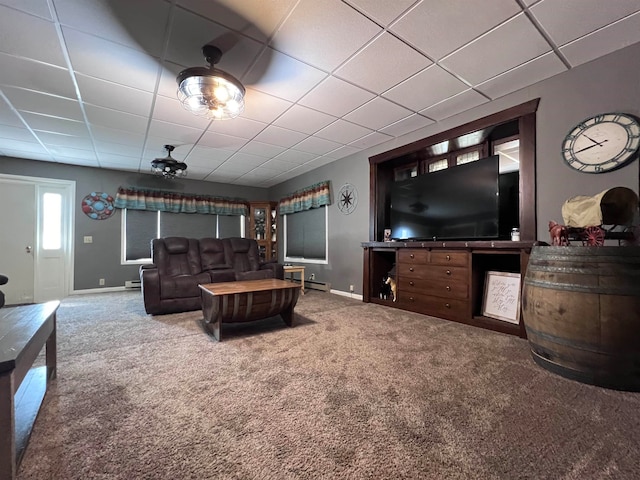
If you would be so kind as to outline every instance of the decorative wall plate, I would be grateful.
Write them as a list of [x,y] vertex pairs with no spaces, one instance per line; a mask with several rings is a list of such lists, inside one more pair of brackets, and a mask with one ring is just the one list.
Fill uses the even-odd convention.
[[355,209],[357,205],[357,190],[353,185],[346,183],[340,189],[338,197],[338,207],[340,211],[344,214],[348,214],[352,213]]
[[616,169],[637,157],[640,146],[640,122],[630,115],[621,113],[607,113],[590,117],[581,122],[573,128],[565,138],[562,148],[563,157],[570,167],[586,173],[602,173]]
[[104,192],[93,192],[83,198],[81,205],[82,211],[89,217],[96,220],[103,220],[110,217],[114,211],[113,197]]

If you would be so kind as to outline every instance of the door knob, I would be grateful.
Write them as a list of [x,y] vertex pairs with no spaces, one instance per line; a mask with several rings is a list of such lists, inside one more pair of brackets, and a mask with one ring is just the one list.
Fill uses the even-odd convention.
[[25,249],[26,253],[31,253],[32,251],[32,246],[26,246]]

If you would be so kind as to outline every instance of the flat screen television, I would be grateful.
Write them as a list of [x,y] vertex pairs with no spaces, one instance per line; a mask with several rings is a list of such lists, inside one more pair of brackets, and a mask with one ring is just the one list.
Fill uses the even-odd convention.
[[474,240],[509,238],[511,228],[518,225],[518,172],[507,174],[502,178],[499,172],[499,157],[495,155],[469,163],[422,175],[393,183],[390,192],[390,227],[392,231],[392,238],[399,240]]

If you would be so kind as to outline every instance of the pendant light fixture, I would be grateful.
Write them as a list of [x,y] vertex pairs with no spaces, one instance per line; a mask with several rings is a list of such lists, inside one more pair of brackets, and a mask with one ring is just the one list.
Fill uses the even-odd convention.
[[183,162],[179,162],[171,157],[171,152],[176,148],[172,145],[165,145],[164,147],[167,151],[167,156],[164,158],[156,158],[151,163],[153,173],[164,178],[171,179],[178,177],[182,177],[186,176],[187,165]]
[[215,68],[214,65],[220,61],[222,54],[220,49],[211,45],[205,45],[202,50],[209,67],[196,67],[188,68],[179,73],[177,78],[178,88],[178,98],[185,109],[197,115],[217,120],[235,118],[243,111],[245,90],[242,84],[233,76],[221,70]]

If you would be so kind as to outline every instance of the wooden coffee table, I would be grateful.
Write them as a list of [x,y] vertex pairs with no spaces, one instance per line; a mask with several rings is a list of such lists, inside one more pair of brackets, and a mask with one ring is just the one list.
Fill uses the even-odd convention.
[[294,323],[294,308],[299,297],[300,285],[277,279],[239,281],[204,284],[200,285],[204,320],[208,330],[219,342],[221,337],[220,332],[222,323],[235,323],[252,321],[281,315],[286,325],[292,327]]

